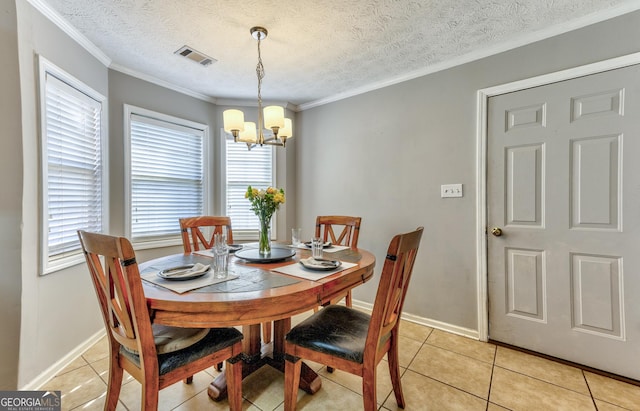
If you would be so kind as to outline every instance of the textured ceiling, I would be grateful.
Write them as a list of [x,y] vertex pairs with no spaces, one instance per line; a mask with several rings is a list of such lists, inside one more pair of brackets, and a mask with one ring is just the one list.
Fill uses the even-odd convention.
[[[250,27],[259,25],[267,28],[270,34],[261,47],[266,74],[262,90],[263,100],[307,105],[410,76],[453,61],[460,61],[488,50],[498,50],[564,31],[640,8],[639,0],[281,0],[32,0],[49,6],[107,56],[114,68],[172,84],[201,95],[219,99],[255,99],[257,91],[255,68],[257,61],[257,43],[249,33]],[[205,67],[173,54],[184,44],[216,59],[216,63]]]

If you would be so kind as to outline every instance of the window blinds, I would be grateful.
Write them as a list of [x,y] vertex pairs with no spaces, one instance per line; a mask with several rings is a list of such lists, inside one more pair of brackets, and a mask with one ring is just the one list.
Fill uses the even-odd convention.
[[131,114],[130,146],[131,228],[131,239],[135,242],[156,240],[173,236],[179,234],[179,217],[204,215],[204,131],[148,117]]
[[45,241],[48,251],[44,254],[48,259],[44,271],[55,261],[80,252],[77,230],[84,230],[98,232],[102,231],[102,171],[101,148],[101,103],[46,72],[45,77],[43,143],[43,159],[47,163],[42,167],[46,172],[43,186],[46,191],[43,196],[46,213]]
[[273,148],[269,146],[256,146],[249,151],[245,144],[234,143],[233,140],[227,139],[226,152],[226,188],[227,214],[231,219],[234,232],[242,230],[259,230],[259,221],[251,209],[249,200],[244,197],[248,186],[263,189],[274,185],[273,176]]

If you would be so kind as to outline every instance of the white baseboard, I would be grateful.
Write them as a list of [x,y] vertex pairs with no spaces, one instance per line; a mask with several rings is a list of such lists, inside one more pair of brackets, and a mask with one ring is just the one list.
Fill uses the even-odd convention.
[[105,329],[103,328],[90,337],[47,369],[31,381],[19,389],[29,391],[38,389],[54,377],[69,364],[79,357],[89,348],[99,341],[103,337],[105,336]]
[[[405,312],[402,312],[402,319],[407,321],[437,329],[477,340],[479,340],[479,334],[478,330],[469,329],[435,320],[422,317]],[[373,304],[353,299],[352,303],[353,307],[369,311],[370,313],[373,308]]]

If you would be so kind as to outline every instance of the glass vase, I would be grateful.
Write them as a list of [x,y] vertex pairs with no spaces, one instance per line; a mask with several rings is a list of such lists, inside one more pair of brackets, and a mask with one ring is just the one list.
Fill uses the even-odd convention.
[[270,226],[269,220],[260,222],[259,243],[259,251],[260,255],[270,255],[271,251],[270,227]]

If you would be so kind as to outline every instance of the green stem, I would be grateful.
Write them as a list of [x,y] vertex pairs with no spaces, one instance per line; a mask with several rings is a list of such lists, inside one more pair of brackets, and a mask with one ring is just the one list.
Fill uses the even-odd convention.
[[270,254],[271,250],[269,231],[270,219],[262,218],[260,220],[259,244],[259,253],[265,255]]

